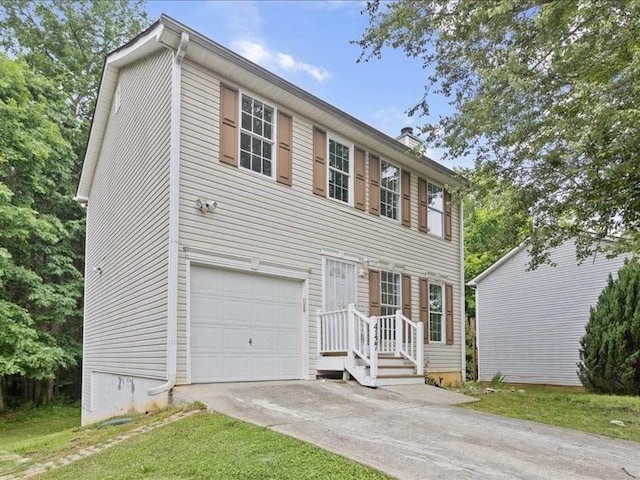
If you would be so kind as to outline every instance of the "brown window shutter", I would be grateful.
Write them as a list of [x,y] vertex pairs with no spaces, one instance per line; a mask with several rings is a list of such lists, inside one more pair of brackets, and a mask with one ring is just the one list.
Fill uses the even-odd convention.
[[237,167],[238,165],[238,117],[239,113],[238,100],[238,90],[221,83],[221,102],[220,149],[220,162]]
[[428,279],[424,278],[419,278],[419,321],[423,322],[423,327],[424,339],[425,343],[429,343],[429,290]]
[[355,147],[354,161],[355,167],[355,208],[364,211],[365,209],[365,151],[359,147]]
[[370,270],[369,273],[369,298],[370,302],[369,309],[370,310],[369,315],[372,316],[378,316],[381,314],[380,295],[380,271]]
[[278,130],[277,136],[278,140],[278,146],[276,170],[276,180],[280,183],[290,186],[292,185],[292,117],[284,112],[278,112],[278,122],[277,126]]
[[453,312],[453,286],[450,284],[445,284],[445,304],[446,326],[446,344],[451,346],[454,342],[454,335]]
[[445,189],[444,194],[444,236],[446,240],[452,240],[452,216],[451,193]]
[[369,212],[374,215],[380,216],[380,158],[370,153],[369,158],[370,191],[369,194]]
[[411,209],[410,198],[411,194],[410,189],[411,188],[410,173],[402,169],[401,176],[402,204],[401,208],[402,220],[402,225],[410,228],[411,222]]
[[418,179],[418,186],[419,220],[419,224],[418,229],[423,232],[427,232],[427,204],[427,182],[422,179]]
[[318,128],[314,127],[313,132],[313,155],[314,159],[313,166],[313,193],[322,196],[326,196],[326,152],[327,148],[326,139],[326,132]]
[[403,274],[402,277],[402,305],[403,315],[410,319],[412,318],[411,311],[412,306],[411,293],[411,276]]

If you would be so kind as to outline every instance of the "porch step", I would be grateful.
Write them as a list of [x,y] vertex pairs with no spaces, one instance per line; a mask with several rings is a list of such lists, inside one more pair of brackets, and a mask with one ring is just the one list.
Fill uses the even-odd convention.
[[425,381],[424,376],[415,374],[411,375],[378,375],[376,379],[376,385],[379,386],[399,385],[420,384],[424,384]]
[[410,363],[404,363],[406,364],[390,365],[379,365],[378,370],[378,377],[383,376],[394,376],[415,375],[416,369],[414,365]]

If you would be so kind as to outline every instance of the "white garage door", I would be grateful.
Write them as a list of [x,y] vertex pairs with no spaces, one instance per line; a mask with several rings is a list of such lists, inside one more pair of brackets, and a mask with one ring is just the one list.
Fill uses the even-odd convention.
[[196,383],[265,380],[298,379],[302,377],[302,281],[297,281],[248,273],[193,266],[191,270],[191,337],[191,382]]

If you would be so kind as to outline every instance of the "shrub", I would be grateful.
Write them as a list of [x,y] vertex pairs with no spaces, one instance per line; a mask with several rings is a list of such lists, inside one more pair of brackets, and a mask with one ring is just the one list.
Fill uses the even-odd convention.
[[636,259],[625,261],[625,265],[620,270],[615,281],[610,275],[607,285],[600,295],[596,306],[591,308],[590,317],[585,334],[580,342],[580,361],[578,365],[578,374],[582,383],[586,388],[605,393],[640,395],[640,263]]

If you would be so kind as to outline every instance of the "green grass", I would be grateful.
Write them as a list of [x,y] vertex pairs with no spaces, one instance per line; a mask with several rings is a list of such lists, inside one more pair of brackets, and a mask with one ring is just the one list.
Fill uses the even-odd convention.
[[[618,438],[640,442],[640,397],[604,395],[590,393],[567,387],[508,385],[493,393],[477,394],[481,401],[460,405],[464,408],[550,424]],[[610,420],[620,420],[626,423],[624,427],[611,424]],[[474,389],[467,387],[463,393],[474,393]],[[483,388],[475,391],[482,392]]]
[[[231,479],[383,479],[387,477],[376,471],[311,445],[260,427],[234,420],[221,415],[201,412],[187,418],[159,427],[152,431],[135,436],[101,452],[61,468],[52,470],[36,478],[69,479],[166,479],[198,479],[202,478]],[[172,407],[149,415],[134,416],[132,423],[101,428],[97,425],[80,428],[80,412],[77,406],[51,406],[26,409],[0,416],[0,476],[18,474],[37,464],[55,460],[90,446],[98,446],[139,426],[158,422],[179,410]],[[15,461],[21,457],[25,461]]]
[[206,478],[227,479],[383,479],[387,477],[378,472],[311,445],[260,427],[255,426],[220,415],[203,412],[131,439],[100,453],[38,477],[45,479],[169,479],[201,479]]

